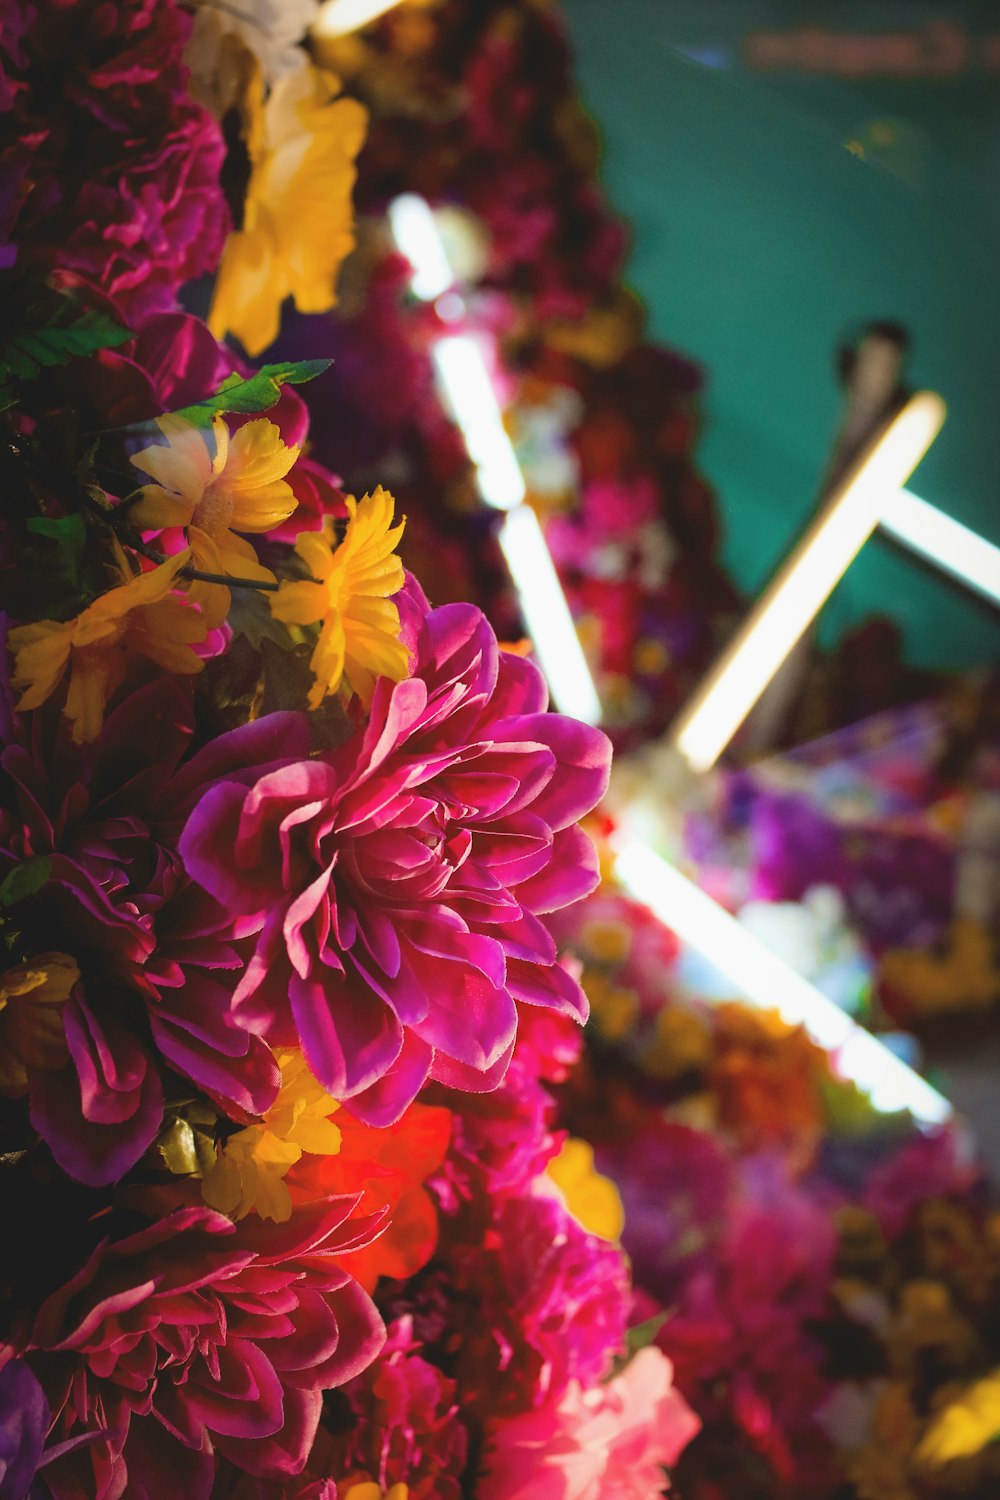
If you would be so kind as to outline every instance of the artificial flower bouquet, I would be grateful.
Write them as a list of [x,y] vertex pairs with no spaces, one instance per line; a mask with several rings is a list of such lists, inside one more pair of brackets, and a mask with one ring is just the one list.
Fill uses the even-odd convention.
[[252,363],[218,338],[233,329],[250,356],[265,348],[289,295],[304,314],[328,309],[352,237],[351,188],[366,114],[301,42],[313,6],[185,9],[171,0],[11,2],[0,8],[0,102],[3,464],[0,821],[0,1175],[7,1212],[0,1279],[0,1495],[5,1500],[330,1500],[654,1496],[697,1425],[659,1349],[638,1347],[616,1194],[556,1127],[553,1088],[576,1062],[587,1001],[550,931],[549,916],[594,888],[597,857],[578,824],[604,794],[610,749],[601,732],[548,712],[544,681],[532,661],[502,648],[480,609],[458,601],[434,609],[397,552],[406,521],[380,484],[357,498],[309,454],[307,394],[324,380],[324,359]]

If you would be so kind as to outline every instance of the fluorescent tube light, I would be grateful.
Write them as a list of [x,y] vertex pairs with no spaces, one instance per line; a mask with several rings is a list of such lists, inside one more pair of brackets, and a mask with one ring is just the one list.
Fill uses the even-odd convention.
[[881,519],[887,498],[902,486],[932,443],[944,421],[945,405],[937,394],[925,392],[912,396],[859,465],[839,485],[749,615],[678,720],[670,737],[695,771],[706,771],[711,768]]
[[883,529],[897,541],[995,603],[1000,603],[1000,549],[972,530],[908,490],[904,489],[886,497],[880,524]]
[[701,889],[639,840],[622,831],[614,840],[617,850],[614,873],[625,889],[708,961],[758,1008],[777,1010],[789,1024],[802,1025],[815,1042],[831,1052],[838,1071],[869,1095],[874,1108],[883,1113],[906,1109],[927,1126],[940,1124],[952,1117],[952,1107],[943,1096],[776,955]]
[[412,269],[411,287],[415,295],[424,301],[433,301],[452,286],[454,278],[445,248],[431,207],[423,197],[411,192],[396,197],[389,205],[388,215],[394,239],[399,250],[410,262]]
[[519,595],[522,613],[556,706],[561,711],[590,724],[600,723],[601,706],[560,581],[536,514],[530,507],[522,504],[509,512],[500,530],[499,541]]
[[450,410],[462,433],[471,459],[476,467],[479,487],[485,502],[496,509],[509,510],[525,499],[525,484],[511,441],[503,425],[502,417],[483,354],[475,339],[467,335],[453,335],[438,340],[432,351],[436,371]]
[[397,5],[400,0],[325,0],[311,29],[315,35],[329,37],[346,35],[365,26]]

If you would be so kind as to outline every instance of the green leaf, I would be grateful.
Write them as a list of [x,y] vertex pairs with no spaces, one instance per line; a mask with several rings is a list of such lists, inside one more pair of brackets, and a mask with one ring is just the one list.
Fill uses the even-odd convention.
[[626,1344],[627,1354],[630,1359],[641,1350],[652,1345],[667,1320],[668,1315],[665,1311],[654,1315],[642,1322],[628,1329],[626,1335]]
[[0,907],[9,907],[37,893],[47,882],[51,873],[51,859],[46,856],[34,856],[20,863],[10,870],[0,885]]
[[[169,414],[200,426],[208,426],[215,415],[222,413],[252,414],[269,410],[279,400],[283,383],[300,384],[310,381],[327,369],[333,361],[320,359],[264,365],[247,379],[232,373],[212,396]],[[134,423],[125,431],[152,427],[151,422]]]
[[72,584],[78,582],[86,544],[86,528],[84,520],[80,512],[61,518],[35,517],[27,520],[25,529],[54,544],[55,552],[53,563],[59,574]]
[[62,297],[46,325],[12,333],[0,343],[0,382],[3,386],[3,400],[10,402],[12,391],[10,380],[31,380],[39,374],[42,368],[64,365],[74,358],[89,355],[101,349],[115,347],[134,337],[132,332],[118,324],[104,312],[91,309],[80,310],[75,298]]

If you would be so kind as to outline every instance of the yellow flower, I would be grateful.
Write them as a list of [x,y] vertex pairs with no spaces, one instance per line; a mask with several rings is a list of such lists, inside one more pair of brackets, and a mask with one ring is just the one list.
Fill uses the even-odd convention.
[[394,498],[379,486],[372,495],[346,501],[350,517],[342,543],[336,544],[335,523],[327,517],[323,531],[300,533],[295,548],[312,579],[285,583],[271,599],[272,614],[286,625],[322,625],[310,663],[315,679],[309,698],[310,708],[317,709],[325,697],[338,691],[344,678],[365,703],[370,702],[377,676],[402,681],[409,669],[409,654],[400,639],[400,616],[390,597],[404,585],[403,566],[395,551],[406,521],[392,527]]
[[341,1131],[328,1117],[338,1109],[338,1102],[326,1093],[310,1072],[301,1052],[294,1048],[275,1053],[281,1072],[281,1088],[275,1101],[260,1123],[236,1132],[218,1151],[216,1163],[202,1183],[203,1198],[210,1206],[239,1220],[254,1209],[261,1217],[283,1222],[291,1216],[292,1202],[283,1178],[304,1153],[332,1156],[340,1151]]
[[607,1240],[617,1242],[624,1226],[624,1212],[618,1191],[613,1182],[595,1171],[593,1147],[582,1140],[570,1137],[566,1141],[558,1155],[548,1163],[547,1174],[560,1190],[568,1211],[585,1230]]
[[657,1014],[652,1040],[642,1056],[642,1068],[654,1078],[666,1080],[676,1079],[686,1073],[705,1072],[710,1068],[714,1055],[714,1043],[708,1022],[679,1004],[669,1004]]
[[62,1009],[80,975],[74,959],[60,952],[45,952],[0,974],[0,1095],[16,1098],[28,1088],[27,1067],[53,1071],[59,1069],[67,1059],[68,1053],[62,1016]]
[[384,1492],[378,1484],[373,1482],[359,1482],[351,1485],[343,1494],[342,1500],[408,1500],[408,1486],[403,1483],[394,1484],[389,1490]]
[[342,262],[354,247],[352,192],[356,176],[355,159],[366,136],[367,112],[357,100],[336,97],[341,86],[338,77],[307,63],[276,81],[265,101],[261,72],[255,73],[244,108],[246,142],[251,168],[241,228],[228,237],[217,279],[208,325],[218,338],[231,330],[255,356],[278,336],[281,303],[291,295],[301,313],[323,312],[334,305],[336,277]]
[[168,671],[187,675],[202,670],[203,663],[191,648],[205,639],[207,624],[204,613],[194,607],[197,597],[192,590],[183,596],[174,592],[179,572],[191,562],[190,552],[184,551],[152,570],[132,577],[97,598],[81,614],[64,623],[47,620],[15,627],[9,632],[8,644],[15,657],[14,689],[20,693],[19,710],[37,709],[52,695],[69,666],[70,680],[64,713],[73,723],[72,738],[77,744],[92,742],[101,730],[106,702],[124,679],[130,655],[145,656]]
[[951,1402],[933,1417],[918,1446],[916,1456],[919,1462],[938,1467],[952,1460],[974,1456],[1000,1435],[1000,1370],[995,1370],[988,1375],[968,1386],[957,1399]]
[[613,1042],[621,1041],[628,1037],[633,1028],[639,1012],[639,1000],[635,991],[623,986],[616,985],[610,977],[597,970],[586,970],[583,979],[584,988],[590,1003],[590,1019],[595,1031],[604,1039]]
[[[300,448],[284,444],[277,426],[264,418],[248,422],[232,435],[220,415],[213,420],[214,454],[202,429],[182,418],[168,415],[158,419],[157,425],[167,441],[136,453],[130,461],[155,482],[143,487],[140,499],[130,508],[130,520],[141,529],[186,528],[193,564],[201,570],[272,583],[275,575],[259,563],[254,547],[235,532],[266,533],[288,518],[298,505],[285,476],[299,457]],[[212,586],[213,624],[223,618],[228,608],[228,590]]]

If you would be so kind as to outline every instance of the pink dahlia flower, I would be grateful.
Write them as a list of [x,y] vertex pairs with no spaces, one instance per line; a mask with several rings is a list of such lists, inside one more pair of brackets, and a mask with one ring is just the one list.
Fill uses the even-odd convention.
[[546,711],[546,688],[535,665],[500,650],[483,613],[469,605],[450,605],[425,613],[416,633],[413,676],[399,683],[379,680],[367,725],[336,752],[293,760],[248,785],[227,779],[212,787],[193,810],[179,844],[188,871],[225,909],[260,922],[255,951],[234,996],[235,1015],[251,1031],[278,1042],[299,1040],[319,1081],[369,1123],[384,1124],[397,1118],[428,1076],[469,1091],[489,1091],[503,1079],[514,1046],[518,1001],[586,1018],[586,1001],[576,980],[558,963],[554,941],[540,917],[587,894],[597,884],[596,854],[575,822],[594,806],[606,788],[611,748],[600,731]]
[[408,1500],[461,1500],[463,1475],[467,1465],[469,1441],[455,1381],[420,1356],[420,1345],[413,1338],[412,1318],[405,1316],[389,1327],[384,1350],[362,1375],[344,1388],[343,1397],[349,1402],[354,1422],[342,1435],[321,1434],[309,1464],[316,1472],[338,1476],[369,1473],[384,1491],[401,1482],[408,1486]]
[[701,1426],[698,1419],[672,1384],[672,1366],[657,1348],[643,1349],[613,1381],[587,1390],[574,1381],[560,1398],[539,1409],[493,1425],[487,1439],[486,1471],[476,1492],[480,1500],[658,1500],[664,1489],[664,1469],[671,1467]]
[[55,1500],[117,1500],[122,1495],[148,1500],[169,1494],[204,1500],[211,1494],[218,1454],[250,1474],[277,1479],[302,1471],[318,1427],[324,1390],[340,1385],[364,1369],[383,1346],[384,1328],[371,1300],[338,1264],[337,1255],[368,1242],[380,1224],[376,1217],[351,1218],[357,1198],[330,1198],[298,1210],[282,1226],[255,1220],[236,1225],[209,1209],[186,1208],[120,1241],[103,1240],[80,1272],[42,1304],[27,1343],[26,1359],[39,1380],[53,1415],[53,1433],[71,1438],[77,1429],[103,1429],[103,1439],[49,1464],[45,1477]]
[[[66,1044],[59,1052],[28,1056],[26,1074],[32,1121],[65,1171],[78,1180],[96,1186],[119,1179],[154,1140],[164,1114],[160,1061],[209,1094],[226,1114],[262,1113],[275,1098],[278,1072],[267,1046],[231,1020],[231,998],[240,961],[232,921],[203,890],[186,880],[175,842],[191,804],[219,777],[252,779],[284,757],[302,728],[300,716],[271,715],[233,732],[180,764],[193,738],[194,718],[189,698],[176,682],[159,678],[130,694],[108,717],[98,740],[84,751],[70,745],[56,713],[46,708],[27,717],[5,712],[0,691],[0,876],[31,858],[47,861],[47,878],[36,894],[18,903],[18,958],[27,960],[57,943],[78,967],[80,977],[61,1013]],[[0,676],[10,658],[1,653]]]
[[9,201],[4,226],[13,245],[0,264],[17,264],[20,270],[70,269],[94,281],[116,301],[127,321],[172,305],[180,285],[216,265],[230,220],[219,180],[225,152],[221,131],[209,114],[187,96],[188,69],[182,60],[192,21],[175,0],[133,0],[120,6],[96,0],[0,0],[0,171]]

